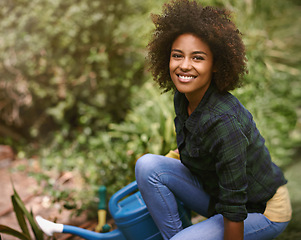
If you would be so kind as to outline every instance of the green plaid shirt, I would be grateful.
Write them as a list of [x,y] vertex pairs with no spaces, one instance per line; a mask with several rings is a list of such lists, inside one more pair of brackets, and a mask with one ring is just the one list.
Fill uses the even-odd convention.
[[230,220],[238,222],[244,220],[247,216],[247,212],[258,212],[263,213],[266,207],[266,203],[275,193],[279,186],[286,184],[286,181],[281,170],[272,162],[269,152],[265,145],[265,141],[257,129],[252,116],[237,99],[229,93],[224,94],[220,94],[212,83],[207,91],[200,104],[190,116],[188,116],[187,109],[188,102],[184,94],[176,92],[174,97],[175,111],[176,113],[175,124],[177,136],[177,143],[182,163],[189,168],[192,173],[195,174],[203,185],[204,189],[211,197],[211,203],[209,209],[209,215],[213,215],[219,213]]

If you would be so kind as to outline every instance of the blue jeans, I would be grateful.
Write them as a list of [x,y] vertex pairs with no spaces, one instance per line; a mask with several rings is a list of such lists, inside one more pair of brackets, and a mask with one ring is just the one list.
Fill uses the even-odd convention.
[[[187,239],[192,240],[196,239],[209,240],[222,240],[224,231],[223,215],[219,214],[215,215],[202,222],[195,224],[187,228],[183,229],[179,215],[177,205],[176,198],[183,202],[186,207],[203,216],[208,218],[208,209],[210,197],[203,189],[202,184],[198,180],[179,160],[157,155],[147,154],[140,158],[136,164],[136,178],[138,187],[150,213],[161,233],[164,239],[180,240]],[[266,240],[276,238],[286,227],[288,222],[281,223],[273,222],[266,218],[263,214],[257,213],[249,213],[244,222],[244,240]]]

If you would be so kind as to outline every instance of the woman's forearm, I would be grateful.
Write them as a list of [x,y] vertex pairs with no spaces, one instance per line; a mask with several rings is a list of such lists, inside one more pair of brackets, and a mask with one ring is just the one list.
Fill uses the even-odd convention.
[[231,221],[228,219],[224,217],[224,240],[243,240],[244,230],[244,222],[235,222]]

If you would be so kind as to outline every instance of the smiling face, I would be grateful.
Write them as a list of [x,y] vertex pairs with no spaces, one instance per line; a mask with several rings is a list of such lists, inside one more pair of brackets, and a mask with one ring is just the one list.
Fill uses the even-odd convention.
[[195,35],[188,33],[186,33],[181,35],[176,38],[172,45],[169,65],[170,75],[173,82],[178,91],[185,94],[189,102],[200,102],[210,85],[212,79],[212,75],[214,71],[213,62],[213,56],[211,51],[208,45]]

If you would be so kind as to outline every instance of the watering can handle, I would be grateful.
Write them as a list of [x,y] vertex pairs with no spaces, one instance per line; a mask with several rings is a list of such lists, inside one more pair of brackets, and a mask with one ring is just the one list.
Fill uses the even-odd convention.
[[137,182],[135,181],[134,181],[123,188],[114,194],[111,198],[109,202],[109,209],[112,214],[112,212],[116,212],[121,208],[118,206],[118,202],[126,196],[138,190]]

